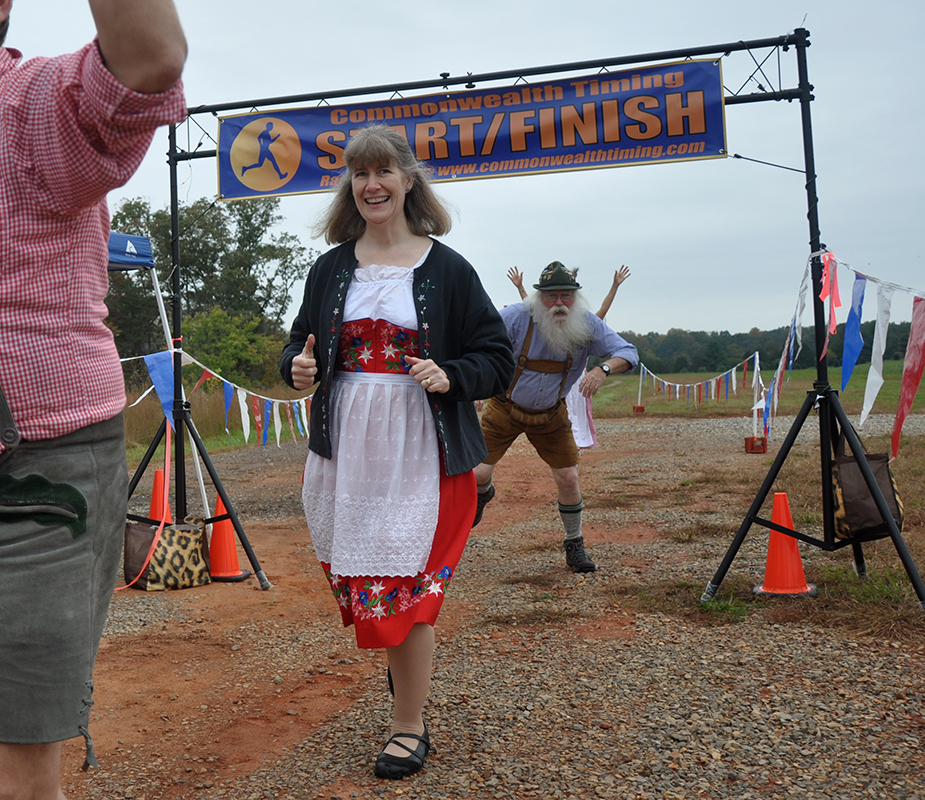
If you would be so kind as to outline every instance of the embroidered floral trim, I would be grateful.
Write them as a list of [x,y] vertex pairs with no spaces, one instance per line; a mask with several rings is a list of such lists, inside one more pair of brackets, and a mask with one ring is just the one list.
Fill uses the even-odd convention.
[[430,328],[427,316],[426,293],[433,288],[429,279],[423,282],[419,288],[419,293],[417,297],[419,313],[420,329],[423,333],[422,352],[422,357],[426,359],[430,356],[429,327]]
[[[435,288],[429,279],[425,279],[418,287],[416,297],[421,337],[421,358],[426,359],[431,357],[429,337],[430,326],[427,317],[428,308],[427,301],[427,293]],[[445,459],[449,448],[440,401],[436,396],[428,394],[428,398],[431,403],[435,421],[438,431],[440,444]]]
[[[330,325],[330,336],[328,340],[328,346],[326,376],[329,379],[334,369],[337,345],[339,340],[338,335],[339,318],[345,303],[347,288],[351,280],[353,270],[344,268],[338,276],[338,287]],[[326,396],[321,406],[321,426],[326,436],[328,432],[330,405]],[[328,379],[319,387],[322,392],[327,392],[330,384]]]
[[325,570],[329,582],[336,601],[343,607],[351,607],[354,618],[362,620],[378,620],[407,611],[427,597],[443,595],[452,575],[452,568],[445,566],[437,572],[419,574],[413,587],[404,584],[394,587],[386,594],[386,587],[379,579],[373,582],[366,580],[363,588],[353,587],[342,577]]
[[384,373],[406,373],[410,368],[403,359],[408,355],[417,356],[419,352],[419,338],[417,332],[402,328],[384,320],[365,319],[343,323],[340,339],[340,369],[346,371]]

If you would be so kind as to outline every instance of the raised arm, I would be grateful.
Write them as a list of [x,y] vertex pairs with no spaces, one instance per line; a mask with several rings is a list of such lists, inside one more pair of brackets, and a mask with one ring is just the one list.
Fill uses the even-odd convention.
[[170,89],[180,79],[187,53],[187,44],[173,0],[88,0],[95,21],[102,55],[107,68],[120,83],[135,91],[143,93],[157,93]]
[[522,300],[527,299],[527,293],[524,288],[523,283],[523,274],[514,266],[509,269],[507,273],[508,277],[518,290],[519,293]]
[[614,299],[619,286],[630,276],[629,268],[622,264],[620,269],[615,271],[612,285],[600,308],[596,314],[599,318],[603,320],[608,312]]

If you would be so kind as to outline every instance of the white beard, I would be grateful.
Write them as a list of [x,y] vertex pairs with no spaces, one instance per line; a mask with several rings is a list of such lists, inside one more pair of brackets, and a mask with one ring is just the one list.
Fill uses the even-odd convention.
[[538,290],[524,301],[532,316],[538,331],[552,353],[558,358],[562,358],[575,349],[590,342],[593,338],[593,326],[589,316],[591,311],[583,296],[576,291],[573,304],[570,309],[563,306],[547,308],[542,303],[541,294]]

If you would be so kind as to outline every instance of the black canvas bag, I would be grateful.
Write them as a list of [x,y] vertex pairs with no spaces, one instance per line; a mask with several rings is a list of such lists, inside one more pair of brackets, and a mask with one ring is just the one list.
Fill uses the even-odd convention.
[[[864,535],[889,535],[888,525],[879,510],[854,455],[845,455],[845,436],[843,431],[837,442],[832,471],[834,506],[835,536],[839,539],[849,539]],[[867,454],[865,450],[865,456],[897,527],[902,531],[903,519],[903,504],[889,466],[889,453]]]

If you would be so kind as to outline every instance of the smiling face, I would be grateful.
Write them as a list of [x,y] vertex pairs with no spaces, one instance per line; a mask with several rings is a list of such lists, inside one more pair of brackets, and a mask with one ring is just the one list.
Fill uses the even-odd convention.
[[575,299],[575,290],[544,290],[539,293],[542,304],[548,310],[550,318],[557,323],[564,323],[567,319]]
[[410,190],[413,181],[404,175],[399,167],[394,162],[384,166],[367,165],[355,169],[352,179],[353,196],[358,210],[368,225],[386,225],[404,222],[404,202],[406,193]]

